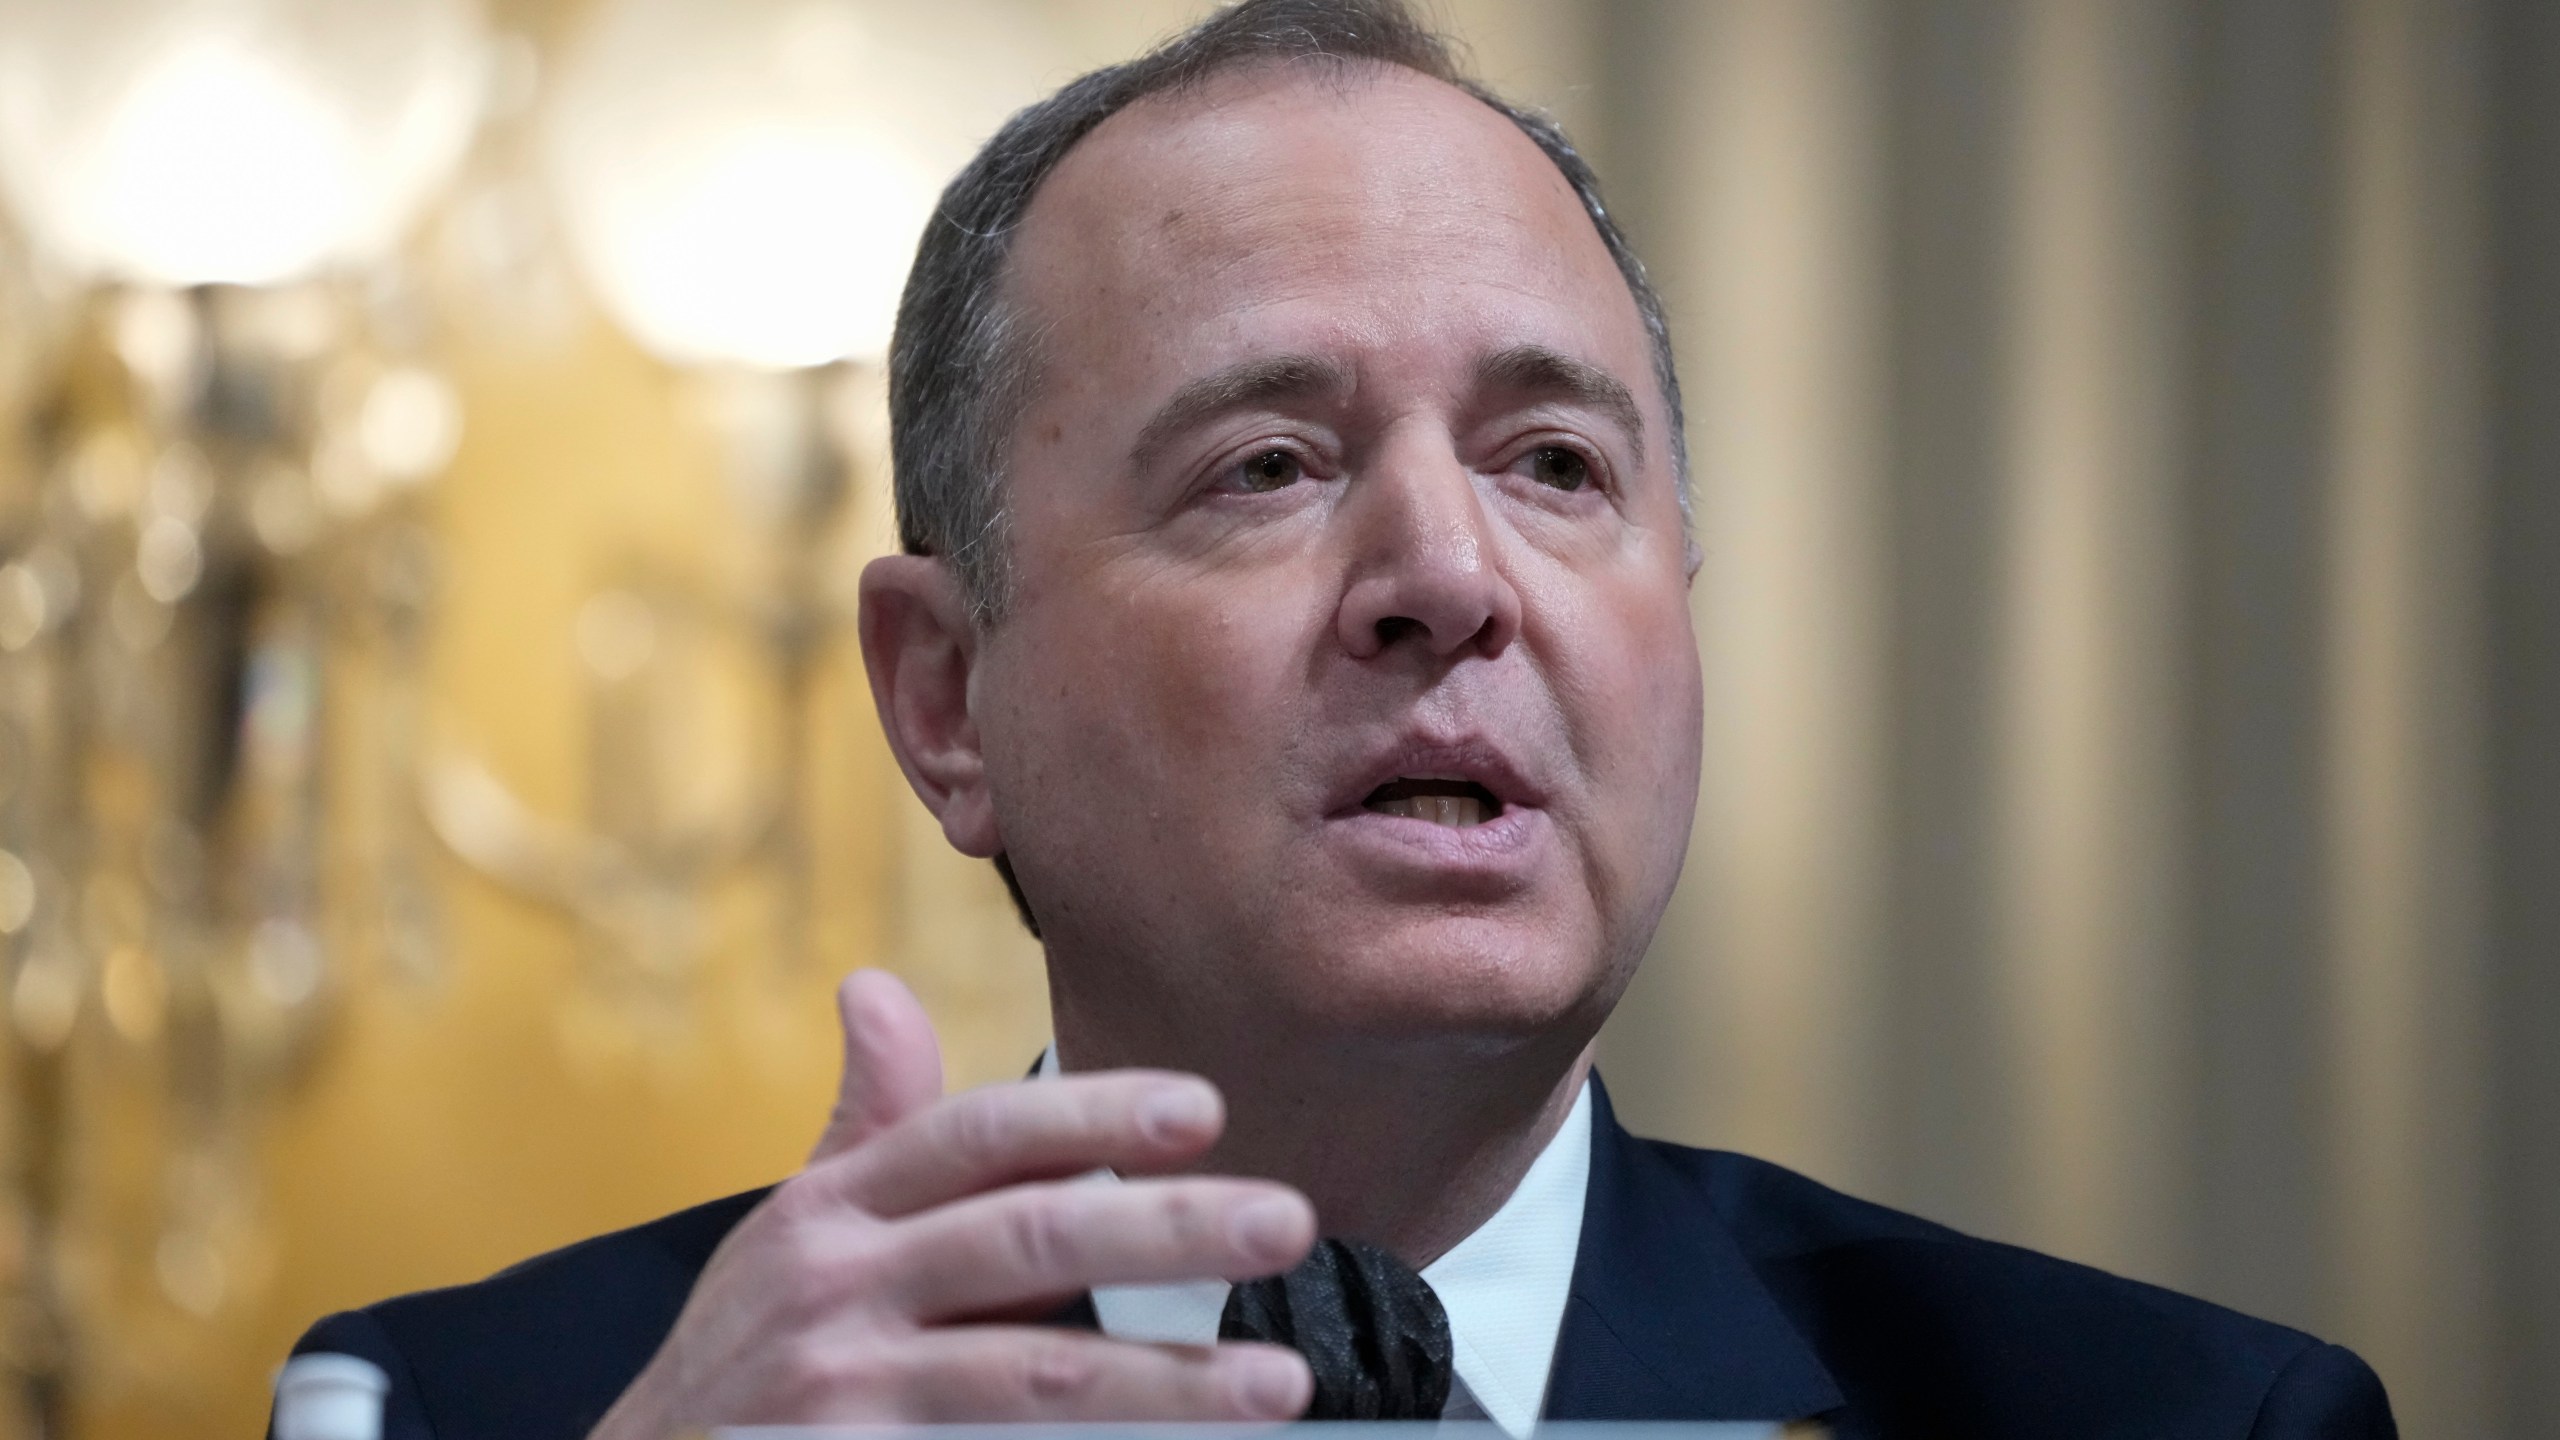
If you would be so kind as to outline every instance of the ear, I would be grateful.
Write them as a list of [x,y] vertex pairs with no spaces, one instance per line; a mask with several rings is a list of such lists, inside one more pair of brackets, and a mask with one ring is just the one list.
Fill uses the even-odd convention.
[[979,733],[969,708],[970,678],[977,656],[977,633],[956,577],[942,559],[893,554],[870,561],[861,576],[858,631],[872,693],[889,744],[915,794],[940,821],[947,839],[957,850],[977,858],[991,858],[1003,849],[992,809]]

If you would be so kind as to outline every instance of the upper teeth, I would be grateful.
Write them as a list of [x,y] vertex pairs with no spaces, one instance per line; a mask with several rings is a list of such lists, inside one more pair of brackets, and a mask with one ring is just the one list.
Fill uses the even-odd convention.
[[1433,794],[1380,800],[1371,807],[1379,813],[1420,819],[1452,828],[1462,828],[1483,823],[1486,817],[1483,801],[1478,796]]

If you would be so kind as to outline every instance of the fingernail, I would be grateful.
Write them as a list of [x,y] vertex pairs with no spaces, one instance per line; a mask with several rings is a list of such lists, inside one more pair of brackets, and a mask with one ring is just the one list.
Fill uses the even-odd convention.
[[1195,1082],[1179,1082],[1157,1086],[1139,1101],[1138,1118],[1142,1131],[1151,1141],[1166,1142],[1193,1139],[1215,1127],[1220,1109],[1216,1095],[1207,1085]]
[[1248,1201],[1230,1215],[1230,1233],[1240,1248],[1254,1258],[1282,1262],[1292,1257],[1302,1242],[1306,1226],[1305,1206],[1285,1196],[1276,1195]]
[[1258,1347],[1238,1350],[1236,1389],[1243,1410],[1251,1416],[1293,1420],[1303,1414],[1311,1397],[1311,1376],[1304,1362],[1290,1354]]

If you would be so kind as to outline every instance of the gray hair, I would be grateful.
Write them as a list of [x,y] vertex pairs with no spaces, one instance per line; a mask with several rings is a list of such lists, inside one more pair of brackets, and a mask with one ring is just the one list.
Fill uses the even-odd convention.
[[1086,74],[1013,116],[946,188],[924,232],[899,307],[888,367],[895,506],[900,542],[906,553],[944,557],[955,569],[977,624],[992,625],[1003,615],[1010,586],[1004,484],[1009,444],[1036,377],[1038,337],[1004,292],[1012,240],[1038,188],[1074,145],[1103,121],[1143,97],[1193,88],[1222,73],[1270,62],[1388,65],[1412,70],[1460,89],[1506,117],[1546,155],[1568,181],[1627,284],[1648,334],[1684,516],[1687,509],[1687,460],[1680,394],[1664,308],[1639,259],[1602,200],[1595,174],[1554,120],[1500,99],[1463,71],[1446,40],[1419,21],[1403,0],[1239,0],[1135,60]]

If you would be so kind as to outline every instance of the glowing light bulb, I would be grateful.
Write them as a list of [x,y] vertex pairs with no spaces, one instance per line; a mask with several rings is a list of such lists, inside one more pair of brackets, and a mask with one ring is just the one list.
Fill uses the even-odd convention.
[[679,361],[731,360],[771,367],[805,366],[885,350],[902,275],[935,194],[931,178],[910,158],[849,128],[803,129],[750,121],[694,138],[601,203],[596,219],[617,231],[617,243],[601,247],[592,259],[598,281],[643,344]]
[[427,193],[458,158],[475,122],[487,44],[468,0],[391,0],[359,6],[302,0],[0,0],[0,183],[41,249],[81,272],[167,284],[271,284],[364,256],[394,241]]
[[996,0],[858,8],[847,0],[734,0],[715,6],[676,0],[613,0],[567,59],[548,134],[549,166],[573,249],[600,297],[635,338],[671,361],[789,368],[884,355],[908,261],[943,181],[1007,112],[1037,94],[1039,48],[1030,17]]
[[211,37],[199,43],[169,48],[143,70],[105,128],[88,165],[67,178],[72,223],[82,227],[84,248],[114,254],[149,278],[268,283],[317,266],[349,223],[356,158],[345,130],[294,78],[225,37]]

